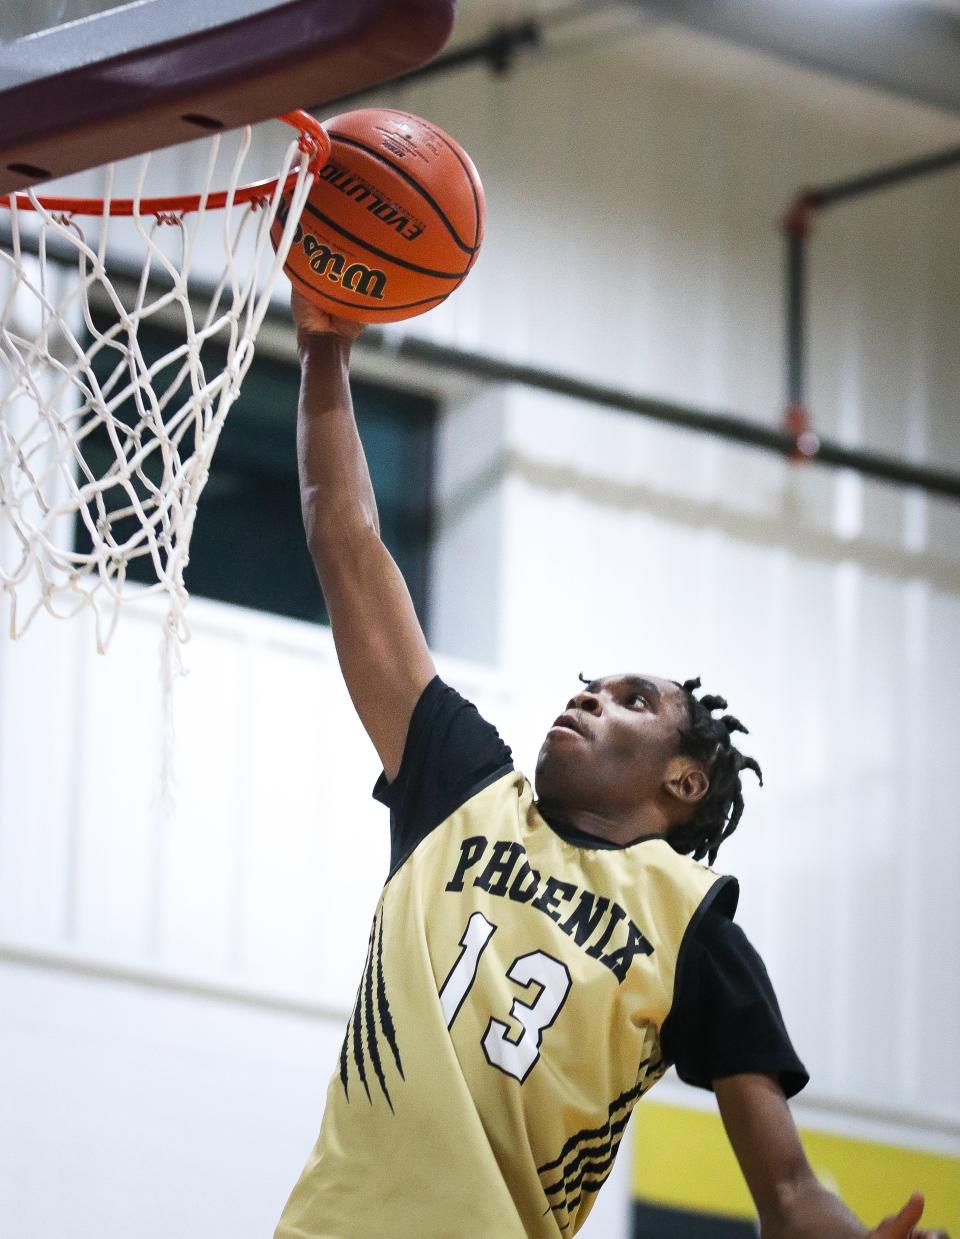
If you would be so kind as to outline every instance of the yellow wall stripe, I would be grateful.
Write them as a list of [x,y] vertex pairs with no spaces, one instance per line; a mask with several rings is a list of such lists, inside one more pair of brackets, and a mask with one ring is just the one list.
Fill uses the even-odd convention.
[[[635,1197],[660,1205],[738,1218],[754,1217],[751,1200],[717,1114],[646,1101],[635,1111],[633,1145],[633,1190]],[[923,1190],[927,1201],[923,1224],[960,1234],[960,1158],[801,1128],[804,1147],[818,1178],[840,1195],[854,1212],[872,1225],[902,1205],[913,1190]]]

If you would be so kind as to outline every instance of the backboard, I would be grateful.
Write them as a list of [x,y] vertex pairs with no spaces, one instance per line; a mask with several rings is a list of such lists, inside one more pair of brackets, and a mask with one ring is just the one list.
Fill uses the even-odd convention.
[[0,193],[195,138],[204,133],[261,121],[299,107],[310,108],[404,73],[431,58],[445,44],[453,22],[454,0],[180,0],[0,0]]

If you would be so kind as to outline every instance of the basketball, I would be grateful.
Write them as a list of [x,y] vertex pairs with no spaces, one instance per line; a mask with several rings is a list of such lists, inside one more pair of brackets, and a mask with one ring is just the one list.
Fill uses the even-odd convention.
[[[294,287],[332,315],[367,323],[386,323],[414,317],[441,303],[464,281],[476,259],[482,239],[485,215],[483,189],[477,172],[468,155],[448,134],[419,116],[393,109],[363,109],[342,114],[323,122],[331,140],[331,152],[309,195],[284,268]],[[283,201],[271,234],[276,246],[288,212]]]

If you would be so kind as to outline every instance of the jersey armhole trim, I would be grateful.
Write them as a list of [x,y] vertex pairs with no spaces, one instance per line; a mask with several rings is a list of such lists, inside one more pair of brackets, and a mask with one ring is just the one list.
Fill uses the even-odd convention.
[[390,870],[385,884],[389,882],[415,851],[438,829],[444,826],[454,814],[476,796],[501,779],[515,771],[515,764],[510,761],[483,778],[470,788],[463,796],[458,804],[407,848]]

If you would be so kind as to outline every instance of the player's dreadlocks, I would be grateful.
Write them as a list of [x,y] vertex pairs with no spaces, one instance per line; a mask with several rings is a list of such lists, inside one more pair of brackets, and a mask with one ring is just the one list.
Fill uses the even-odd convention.
[[719,719],[712,718],[713,712],[727,709],[727,700],[715,695],[693,696],[702,683],[698,677],[681,683],[674,681],[685,695],[688,711],[688,726],[680,730],[681,752],[703,762],[709,778],[708,792],[698,803],[694,819],[671,830],[669,839],[675,850],[692,854],[697,861],[706,855],[710,866],[714,863],[720,844],[736,830],[744,809],[740,772],[744,769],[753,770],[762,786],[762,772],[756,760],[741,753],[732,744],[731,735],[736,732],[747,734],[747,728],[734,716],[727,714]]

